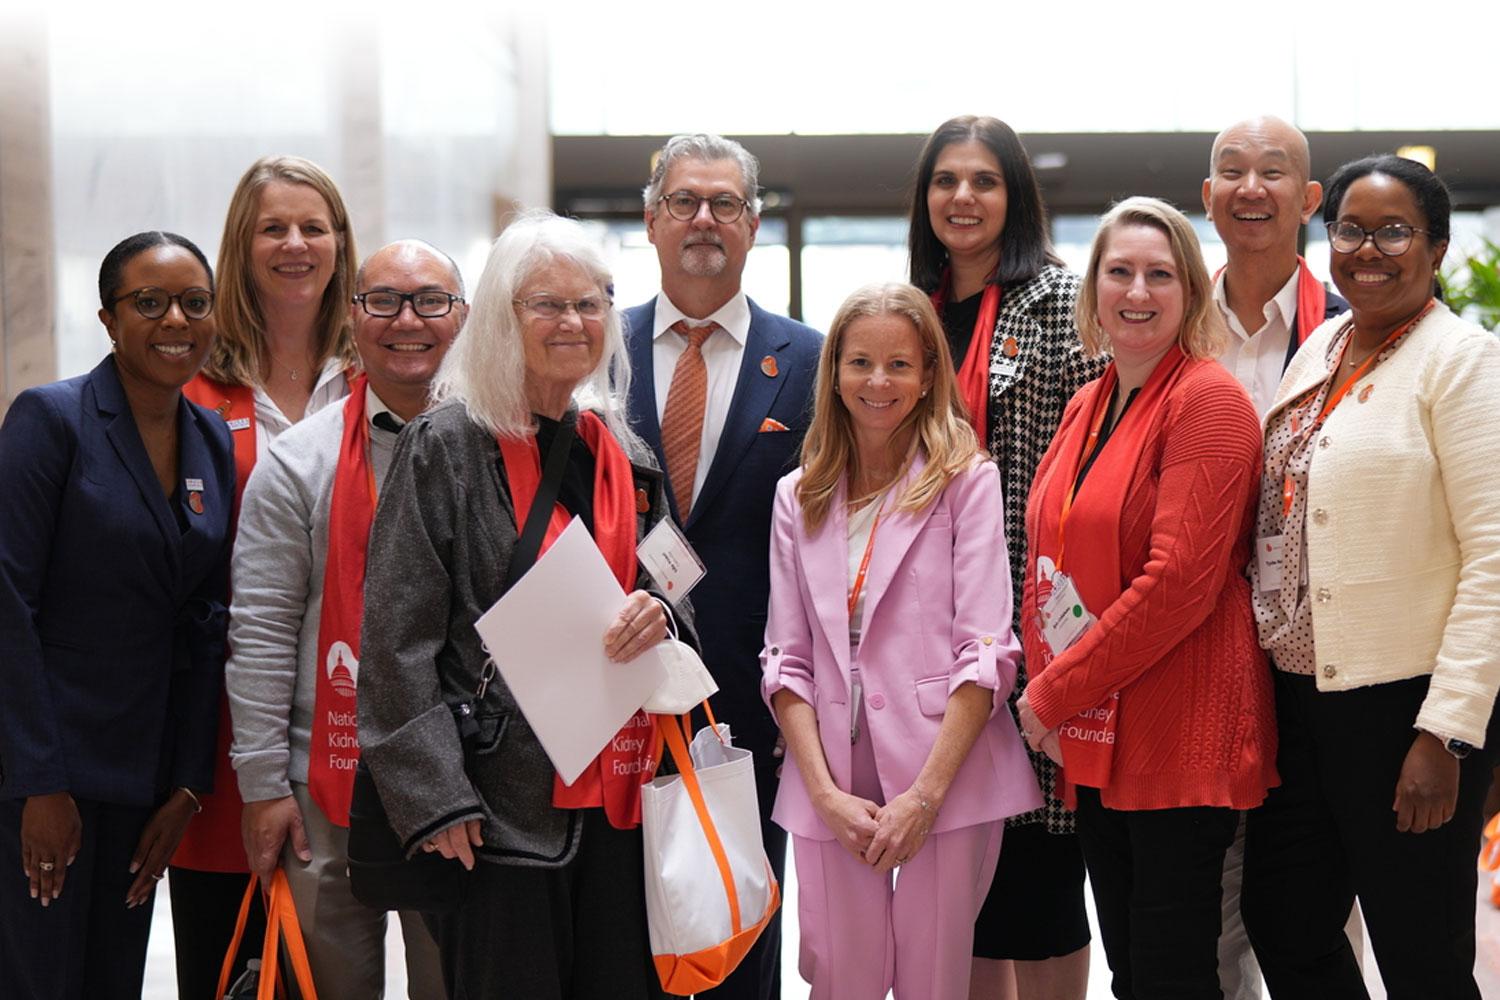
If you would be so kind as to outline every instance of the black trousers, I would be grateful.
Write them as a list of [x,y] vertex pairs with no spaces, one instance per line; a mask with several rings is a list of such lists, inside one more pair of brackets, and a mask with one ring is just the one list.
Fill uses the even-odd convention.
[[[246,873],[205,872],[171,865],[167,880],[172,912],[178,995],[183,1000],[219,1000],[214,994],[249,877]],[[260,959],[266,928],[266,917],[262,895],[258,892],[251,905],[246,927],[229,980],[232,985],[243,972],[249,959]]]
[[1119,1000],[1219,1000],[1222,996],[1219,982],[1217,948],[1221,925],[1222,877],[1225,853],[1234,839],[1240,814],[1229,808],[1200,807],[1131,811],[1104,808],[1097,789],[1078,788],[1077,830],[1094,896],[1104,950],[1112,975],[1112,991]]
[[1242,913],[1271,995],[1276,1000],[1365,1000],[1369,996],[1342,927],[1357,895],[1379,970],[1390,1000],[1480,1000],[1474,979],[1476,868],[1482,805],[1491,775],[1500,728],[1492,713],[1485,747],[1461,763],[1456,817],[1439,829],[1419,834],[1397,832],[1392,804],[1401,767],[1416,735],[1413,725],[1430,684],[1426,676],[1341,692],[1318,693],[1314,678],[1277,671],[1276,692],[1279,733],[1278,768],[1282,782],[1248,818]]
[[451,914],[424,916],[439,945],[445,984],[452,1000],[491,1000],[500,996],[536,1000],[654,1000],[665,997],[652,962],[646,923],[642,834],[639,829],[624,831],[610,827],[601,808],[584,810],[580,847],[572,860],[559,868],[536,868],[477,862],[462,905]]
[[68,870],[61,895],[44,908],[29,896],[29,884],[22,867],[20,831],[23,800],[0,801],[0,996],[42,1000],[138,1000],[141,994],[155,893],[143,904],[127,910],[125,896],[135,876],[128,871],[138,840],[154,809],[75,800],[82,822],[82,847]]

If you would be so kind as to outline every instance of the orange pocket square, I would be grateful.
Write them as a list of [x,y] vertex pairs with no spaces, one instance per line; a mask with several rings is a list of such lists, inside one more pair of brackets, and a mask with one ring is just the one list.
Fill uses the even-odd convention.
[[784,432],[790,430],[786,425],[772,418],[767,417],[763,421],[759,428],[759,433],[776,432]]

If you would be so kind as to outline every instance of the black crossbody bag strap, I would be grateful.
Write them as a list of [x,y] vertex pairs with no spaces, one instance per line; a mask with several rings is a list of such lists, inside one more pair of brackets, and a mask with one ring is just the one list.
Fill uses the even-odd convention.
[[576,422],[565,418],[561,423],[549,447],[539,486],[527,515],[507,571],[506,590],[514,585],[535,562],[560,491],[560,486],[575,433]]

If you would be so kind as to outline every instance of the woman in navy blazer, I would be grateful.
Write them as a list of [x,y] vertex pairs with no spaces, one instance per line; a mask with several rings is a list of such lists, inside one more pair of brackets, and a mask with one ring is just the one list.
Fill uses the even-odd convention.
[[202,366],[215,333],[211,268],[199,249],[181,236],[153,231],[128,238],[109,252],[100,269],[101,316],[114,351],[88,374],[21,393],[0,428],[0,710],[0,983],[18,996],[45,998],[139,997],[155,884],[212,779],[222,656],[234,467],[229,434],[221,418],[185,400],[180,389]]

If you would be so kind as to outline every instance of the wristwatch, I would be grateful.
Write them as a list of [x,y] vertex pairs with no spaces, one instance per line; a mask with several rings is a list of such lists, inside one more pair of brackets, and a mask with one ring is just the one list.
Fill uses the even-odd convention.
[[1459,760],[1464,760],[1475,749],[1473,745],[1455,738],[1450,738],[1444,742],[1445,749],[1454,757]]
[[1447,737],[1429,730],[1420,730],[1431,735],[1441,743],[1444,749],[1456,759],[1461,761],[1468,757],[1476,748],[1471,744],[1459,739]]

